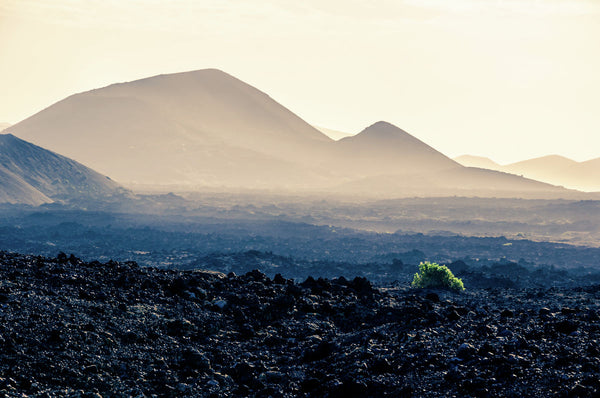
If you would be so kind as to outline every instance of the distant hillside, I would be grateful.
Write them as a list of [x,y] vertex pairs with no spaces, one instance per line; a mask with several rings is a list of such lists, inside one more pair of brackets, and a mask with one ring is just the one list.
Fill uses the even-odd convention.
[[121,192],[122,188],[112,180],[72,160],[22,140],[10,134],[2,134],[0,138],[0,202],[9,203],[22,203],[36,205],[47,203],[57,200],[69,200],[81,198],[103,198]]
[[12,125],[9,123],[0,122],[0,132],[6,129]]

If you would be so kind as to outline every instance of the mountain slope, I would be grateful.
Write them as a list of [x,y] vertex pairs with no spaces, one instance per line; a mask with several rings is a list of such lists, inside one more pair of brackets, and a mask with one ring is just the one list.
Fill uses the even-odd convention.
[[1,134],[0,139],[0,183],[1,187],[0,202],[38,204],[51,202],[55,200],[67,200],[81,198],[102,198],[121,192],[121,188],[115,182],[72,160],[22,140],[10,134]]
[[219,70],[209,69],[197,71],[156,76],[127,83],[116,84],[103,88],[74,95],[9,128],[16,135],[83,162],[121,182],[162,183],[180,183],[234,186],[273,183],[301,183],[314,177],[315,173],[297,165],[312,163],[305,153],[318,155],[333,141],[257,89]]
[[3,166],[0,166],[0,203],[9,203],[14,204],[19,203],[37,206],[46,203],[51,203],[53,200],[26,182],[20,177]]

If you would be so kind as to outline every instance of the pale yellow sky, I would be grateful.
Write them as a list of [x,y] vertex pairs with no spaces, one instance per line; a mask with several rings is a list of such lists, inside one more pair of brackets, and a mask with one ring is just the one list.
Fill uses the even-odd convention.
[[15,123],[73,93],[158,74],[217,67],[263,90],[310,123],[332,129],[354,133],[379,120],[388,120],[448,155],[455,156],[466,153],[485,156],[504,163],[555,153],[581,161],[600,156],[600,1],[592,0],[348,0],[280,0],[242,1],[212,0],[0,0],[0,121]]

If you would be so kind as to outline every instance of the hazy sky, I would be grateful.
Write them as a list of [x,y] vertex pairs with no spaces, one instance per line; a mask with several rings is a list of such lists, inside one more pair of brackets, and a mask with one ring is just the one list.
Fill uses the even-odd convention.
[[600,156],[600,1],[594,0],[267,0],[255,1],[197,0],[0,0],[0,121],[15,123],[73,93],[158,74],[217,67],[264,91],[312,124],[354,133],[379,120],[388,120],[448,155],[472,154],[487,156],[502,163],[555,153],[582,161]]

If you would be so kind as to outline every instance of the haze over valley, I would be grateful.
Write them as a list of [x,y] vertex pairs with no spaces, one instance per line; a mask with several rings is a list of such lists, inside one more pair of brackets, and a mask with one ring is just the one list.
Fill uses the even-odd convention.
[[[160,75],[75,94],[4,130],[2,141],[3,203],[40,206],[46,204],[114,212],[215,218],[219,220],[284,220],[389,233],[400,231],[424,233],[457,233],[469,236],[495,236],[600,246],[597,224],[589,211],[598,200],[598,193],[580,191],[536,180],[557,181],[570,178],[568,187],[586,180],[594,187],[596,161],[576,162],[556,155],[502,166],[484,157],[463,156],[453,160],[426,143],[391,123],[379,120],[354,135],[339,136],[333,140],[263,92],[216,68]],[[434,203],[441,206],[441,211],[431,211]]]
[[[354,135],[330,138],[261,91],[218,69],[201,70],[160,75],[75,94],[4,130],[3,143],[4,203],[38,205],[49,203],[70,208],[85,208],[113,212],[197,217],[221,220],[253,221],[283,220],[388,233],[403,231],[414,233],[456,233],[468,236],[495,236],[600,246],[600,234],[589,207],[579,203],[598,203],[598,194],[574,190],[535,180],[557,180],[569,170],[581,180],[594,181],[593,161],[580,163],[554,156],[503,166],[483,157],[463,156],[454,160],[393,124],[380,120]],[[578,166],[587,167],[587,173],[576,174]]]

